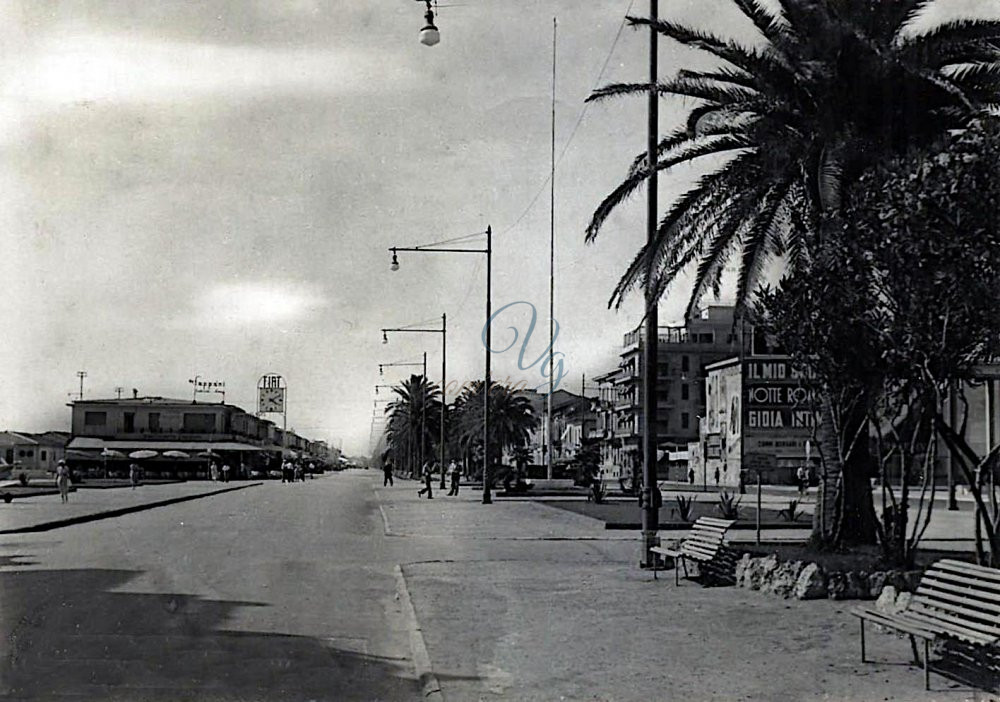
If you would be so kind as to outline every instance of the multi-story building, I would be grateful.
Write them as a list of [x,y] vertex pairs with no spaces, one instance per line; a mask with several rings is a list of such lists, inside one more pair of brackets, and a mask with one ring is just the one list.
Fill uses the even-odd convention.
[[[282,454],[293,454],[321,463],[329,460],[330,451],[325,443],[310,441],[290,430],[284,431],[273,423],[249,413],[237,406],[223,403],[195,403],[190,400],[137,396],[127,399],[80,400],[72,403],[72,438],[68,446],[71,463],[87,468],[106,467],[106,458],[110,454],[112,459],[142,450],[156,452],[155,467],[200,475],[204,473],[205,459],[215,453],[221,461],[230,461],[242,471],[265,470],[280,462]],[[172,452],[173,458],[164,457],[165,452]]]
[[[552,403],[553,466],[564,466],[570,462],[584,443],[585,438],[589,438],[596,423],[596,416],[591,407],[592,403],[591,399],[559,388],[553,392]],[[528,449],[530,453],[529,468],[533,476],[539,477],[543,474],[537,469],[547,466],[546,454],[548,445],[547,395],[530,390],[516,391],[517,396],[525,397],[531,405],[536,424],[529,433]],[[509,463],[513,463],[511,455],[506,455],[504,460]]]
[[[705,370],[708,365],[734,354],[739,349],[739,333],[734,324],[734,308],[726,306],[709,306],[693,314],[683,326],[662,326],[658,328],[656,395],[659,474],[661,478],[686,479],[686,461],[682,460],[690,441],[698,439],[700,418],[705,414]],[[625,334],[618,368],[597,377],[600,409],[595,434],[602,438],[602,470],[606,481],[627,478],[642,461],[642,440],[645,424],[643,413],[643,341],[646,329],[642,326]]]

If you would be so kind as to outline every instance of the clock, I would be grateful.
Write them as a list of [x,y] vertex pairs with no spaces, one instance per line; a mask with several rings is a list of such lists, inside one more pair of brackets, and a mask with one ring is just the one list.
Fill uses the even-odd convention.
[[259,388],[259,413],[282,413],[284,410],[284,388]]

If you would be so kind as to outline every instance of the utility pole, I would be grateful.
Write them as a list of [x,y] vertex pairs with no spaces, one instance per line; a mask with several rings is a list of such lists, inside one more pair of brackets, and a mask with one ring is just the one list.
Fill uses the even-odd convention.
[[115,390],[117,397],[117,399],[121,400],[121,395],[124,389],[124,388],[120,386],[116,386],[114,390]]
[[82,402],[84,395],[84,380],[87,376],[87,372],[82,370],[77,372],[77,377],[78,375],[80,381],[79,398]]
[[[655,501],[657,473],[656,387],[658,370],[658,302],[653,270],[655,258],[650,252],[647,259],[647,282],[645,300],[645,342],[643,352],[644,371],[642,404],[645,422],[643,440],[643,481],[642,496],[643,500],[642,523],[642,566],[653,567],[655,555],[649,550],[657,545],[658,515],[658,506]],[[647,146],[648,190],[647,215],[647,244],[651,245],[656,236],[658,211],[657,196],[658,97],[657,82],[657,30],[651,23],[650,30],[648,117]],[[650,0],[650,22],[655,23],[658,17],[658,0]]]

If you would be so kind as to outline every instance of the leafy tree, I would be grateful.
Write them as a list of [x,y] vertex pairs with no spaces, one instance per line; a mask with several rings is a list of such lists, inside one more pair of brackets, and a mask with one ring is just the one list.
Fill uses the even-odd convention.
[[[655,166],[639,154],[623,182],[600,203],[587,228],[588,242],[597,236],[610,214],[641,186],[652,172],[694,166],[704,172],[692,188],[674,201],[659,223],[654,240],[642,247],[614,290],[610,304],[621,306],[627,293],[639,285],[655,300],[684,269],[696,264],[695,282],[689,299],[689,313],[710,289],[718,294],[725,265],[732,256],[738,256],[737,303],[745,305],[768,262],[780,258],[792,272],[803,268],[837,226],[844,195],[861,174],[881,161],[961,127],[1000,99],[1000,22],[956,19],[916,34],[913,21],[938,2],[934,0],[777,0],[777,11],[759,0],[731,0],[756,30],[758,40],[752,47],[707,31],[669,22],[630,17],[632,26],[645,25],[676,41],[714,57],[716,66],[702,70],[684,70],[656,87],[660,94],[696,100],[685,123],[659,141]],[[839,457],[847,486],[839,495],[860,518],[850,540],[871,541],[874,535],[869,493],[860,489],[871,465],[866,442],[842,445],[852,450]],[[591,100],[649,93],[645,82],[607,85],[593,93]],[[872,398],[859,398],[857,414],[845,413],[843,435],[865,435],[863,408]],[[851,390],[852,395],[866,388],[863,378]]]
[[[498,460],[503,450],[525,445],[536,420],[529,401],[502,385],[492,384],[490,392],[490,455],[494,463]],[[460,443],[481,461],[483,436],[484,381],[475,381],[465,388],[456,400],[456,417],[454,427]],[[479,469],[480,475],[482,468],[480,464]]]
[[[883,483],[889,481],[889,461],[900,464],[901,499],[886,491],[882,522],[876,525],[881,541],[895,561],[909,562],[929,519],[933,501],[919,503],[916,517],[909,523],[908,475],[922,474],[921,496],[933,491],[934,431],[953,449],[976,498],[980,561],[1000,563],[997,499],[983,490],[996,470],[996,453],[978,457],[963,437],[964,431],[941,412],[944,398],[959,380],[975,379],[978,366],[993,359],[1000,348],[1000,239],[1000,185],[995,176],[1000,166],[1000,126],[990,119],[947,139],[928,153],[919,153],[885,164],[862,177],[846,203],[843,226],[833,231],[808,264],[785,279],[778,290],[761,295],[764,322],[801,364],[813,370],[824,398],[824,418],[839,430],[846,426],[840,417],[860,409],[869,420],[870,433],[837,432],[841,454],[853,443],[873,442]],[[834,533],[861,517],[840,507]]]
[[411,474],[419,471],[421,451],[426,461],[433,456],[439,438],[441,395],[439,386],[418,375],[414,375],[392,390],[399,398],[388,405],[387,411],[390,415],[387,431],[388,454],[398,466],[407,466]]

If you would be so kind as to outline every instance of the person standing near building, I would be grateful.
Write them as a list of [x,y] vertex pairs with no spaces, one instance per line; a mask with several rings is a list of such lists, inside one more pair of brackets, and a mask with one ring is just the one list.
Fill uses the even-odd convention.
[[69,470],[65,460],[59,460],[56,469],[56,480],[62,503],[68,503],[69,485]]
[[800,495],[805,495],[808,489],[809,479],[808,472],[804,464],[799,466],[796,475],[798,484],[798,488]]
[[229,482],[230,472],[231,469],[228,462],[224,462],[222,468],[222,480],[225,484]]
[[133,490],[137,487],[139,480],[139,466],[135,463],[131,463],[129,469],[129,475],[131,487]]
[[459,492],[460,475],[460,471],[455,461],[453,460],[449,463],[448,472],[450,479],[450,489],[448,493],[449,496],[457,496]]
[[210,479],[213,481],[219,481],[219,471],[217,463],[213,460],[210,464]]
[[433,499],[432,488],[432,470],[429,463],[424,463],[422,471],[424,487],[418,491],[418,497],[426,493],[428,498],[429,499]]
[[388,486],[393,486],[393,466],[390,460],[386,460],[383,464],[382,468],[384,476],[383,483],[383,487]]

